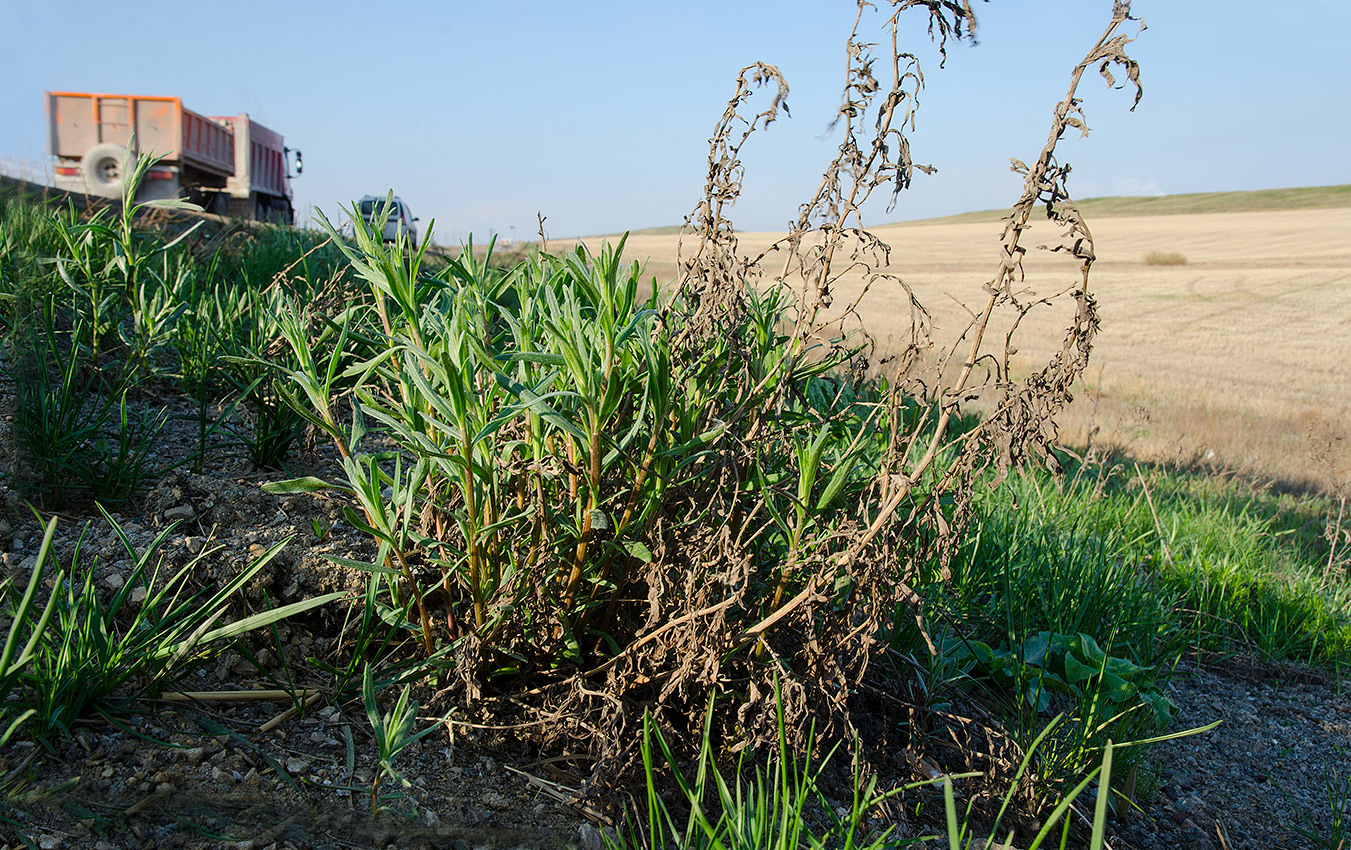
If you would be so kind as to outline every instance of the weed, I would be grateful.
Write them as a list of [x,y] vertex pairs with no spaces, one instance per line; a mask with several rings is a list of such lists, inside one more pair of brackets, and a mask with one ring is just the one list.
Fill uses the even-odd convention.
[[388,711],[382,712],[378,706],[377,691],[371,668],[367,665],[362,676],[362,700],[377,744],[379,768],[373,778],[370,793],[372,812],[379,813],[383,800],[390,799],[390,795],[382,795],[380,790],[383,780],[387,779],[408,788],[409,784],[394,768],[394,762],[402,750],[440,727],[433,725],[414,733],[419,703],[411,699],[411,685],[405,685],[400,689],[394,702]]
[[[0,724],[5,728],[0,737],[0,746],[4,745],[24,723],[38,713],[38,709],[31,706],[23,707],[24,687],[24,674],[35,656],[38,645],[46,638],[48,626],[57,602],[57,595],[53,592],[39,614],[36,608],[37,596],[49,557],[56,520],[52,519],[47,523],[35,566],[22,596],[16,603],[13,598],[13,579],[7,576],[0,583],[0,594],[9,622],[4,648],[0,655]],[[63,573],[57,573],[56,584],[62,584]]]
[[[959,817],[953,782],[980,774],[946,775],[880,792],[875,779],[865,783],[855,770],[849,806],[834,807],[824,798],[821,779],[835,750],[814,766],[809,758],[799,759],[790,745],[784,725],[782,692],[776,688],[777,746],[766,772],[757,768],[748,776],[740,760],[730,777],[725,777],[714,761],[711,739],[713,705],[706,712],[693,778],[686,777],[659,727],[645,714],[641,750],[646,792],[642,808],[629,811],[623,831],[603,837],[609,850],[712,850],[716,848],[866,848],[873,850],[911,846],[946,839],[948,847],[958,850],[1013,845],[1013,830],[999,843],[1001,826],[1024,776],[1028,774],[1043,745],[1054,738],[1062,718],[1053,718],[1031,742],[984,837],[974,827],[971,804]],[[1095,850],[1103,847],[1113,792],[1111,788],[1114,760],[1122,750],[1142,742],[1120,745],[1106,740],[1095,766],[1058,794],[1027,848],[1034,850],[1060,833],[1059,847],[1064,847],[1071,832],[1070,814],[1091,786],[1092,817],[1080,815],[1088,830],[1087,844]],[[944,801],[945,835],[913,838],[892,837],[897,825],[881,826],[871,821],[871,814],[880,805],[924,786],[941,785]],[[659,793],[659,776],[663,770],[655,758],[654,740],[675,783],[686,816],[681,824]],[[1165,737],[1171,739],[1208,730],[1196,729]],[[808,814],[824,827],[808,825]]]
[[[16,604],[6,583],[4,605],[11,623],[0,680],[10,689],[0,718],[11,733],[21,725],[29,736],[42,740],[69,731],[71,724],[89,713],[115,712],[142,694],[157,692],[189,671],[207,653],[241,634],[344,597],[343,592],[318,596],[220,625],[235,594],[277,554],[285,543],[276,544],[227,583],[211,590],[190,591],[186,581],[206,552],[165,580],[159,579],[158,552],[174,529],[166,527],[144,551],[139,553],[107,512],[103,514],[122,544],[133,566],[124,583],[109,597],[100,594],[91,569],[81,581],[73,578],[81,564],[78,543],[69,570],[59,571],[45,606],[39,614],[34,597],[37,579],[47,568],[55,521],[49,523],[28,590]],[[25,650],[13,653],[26,631]]]
[[[967,337],[972,346],[939,381],[916,373],[914,356],[886,375],[868,377],[866,336],[827,316],[837,264],[871,267],[886,249],[861,226],[859,210],[877,185],[905,188],[915,167],[902,133],[912,117],[919,78],[893,43],[889,87],[873,77],[872,45],[852,31],[840,152],[782,248],[789,260],[781,277],[763,281],[757,265],[738,258],[727,212],[740,191],[740,146],[778,116],[788,89],[777,69],[760,63],[744,69],[710,146],[707,196],[690,220],[697,246],[672,289],[639,297],[642,269],[621,259],[624,245],[535,257],[506,273],[471,245],[437,269],[427,264],[427,246],[385,245],[360,226],[351,245],[321,219],[364,291],[330,310],[287,298],[278,312],[283,358],[249,357],[250,368],[278,369],[275,393],[335,445],[345,481],[292,480],[269,485],[273,493],[333,488],[347,498],[346,521],[378,542],[379,611],[408,618],[427,659],[458,643],[458,663],[443,693],[475,699],[491,686],[591,716],[588,725],[617,733],[586,736],[602,776],[620,757],[626,682],[662,680],[656,717],[682,712],[693,730],[698,709],[720,681],[749,681],[753,702],[765,700],[775,664],[813,673],[787,697],[799,736],[809,715],[827,718],[834,736],[853,729],[845,699],[867,671],[874,639],[950,562],[971,512],[971,482],[991,464],[1001,472],[1031,456],[1050,457],[1047,418],[1067,402],[1097,329],[1093,301],[1084,287],[1073,292],[1078,317],[1046,370],[1020,384],[1005,381],[1009,348],[994,375],[980,371],[985,332],[997,310],[1017,308],[1022,234],[1038,206],[1068,233],[1063,246],[1087,280],[1092,242],[1063,185],[1069,170],[1053,163],[1054,142],[1067,127],[1082,128],[1078,82],[1089,67],[1139,72],[1115,31],[1129,19],[1127,4],[1117,4],[1108,29],[1078,66],[1053,120],[1051,140],[1031,168],[1002,240],[1003,257]],[[886,24],[895,32],[906,9],[923,9],[939,47],[971,33],[970,7],[905,1],[896,3]],[[957,400],[980,392],[982,380],[1002,395],[996,416],[972,423]],[[747,121],[741,114],[759,84],[774,92],[768,107]],[[760,719],[750,741],[770,740],[769,714],[747,704],[739,716]],[[916,307],[916,346],[924,321]]]
[[232,351],[234,314],[231,303],[218,291],[191,293],[184,310],[176,322],[173,343],[178,365],[178,378],[184,391],[191,397],[196,406],[197,447],[191,460],[193,471],[201,473],[208,450],[215,447],[209,441],[230,417],[236,405],[229,405],[218,419],[210,421],[209,410],[213,399],[220,393],[223,382],[222,360]]
[[[697,850],[728,847],[791,850],[804,846],[867,850],[903,847],[917,843],[916,839],[893,838],[894,825],[877,832],[867,823],[870,813],[885,801],[920,787],[939,783],[935,780],[912,783],[889,792],[878,792],[875,780],[864,784],[855,772],[851,802],[842,815],[824,799],[819,781],[835,752],[833,748],[819,764],[813,765],[809,757],[799,759],[789,744],[783,716],[781,692],[776,691],[777,746],[768,770],[757,769],[747,778],[743,754],[730,778],[724,777],[715,761],[711,739],[713,704],[706,711],[694,777],[686,778],[669,744],[648,713],[644,717],[641,753],[646,786],[645,809],[630,812],[624,832],[603,836],[609,850]],[[681,825],[659,794],[657,749],[671,774],[687,814]],[[809,826],[805,817],[810,806],[830,821],[823,829]],[[807,736],[809,753],[816,737],[814,728]]]
[[79,347],[66,347],[56,327],[56,315],[50,300],[39,325],[28,328],[20,337],[25,343],[8,371],[16,390],[18,434],[32,459],[51,504],[63,505],[72,494],[110,504],[120,503],[142,488],[152,471],[148,453],[164,421],[163,413],[128,405],[129,385],[107,386]]

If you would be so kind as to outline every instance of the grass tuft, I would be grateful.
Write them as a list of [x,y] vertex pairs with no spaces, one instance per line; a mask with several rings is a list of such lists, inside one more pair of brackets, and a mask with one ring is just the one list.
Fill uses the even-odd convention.
[[1143,261],[1145,265],[1152,266],[1176,266],[1185,265],[1187,261],[1186,257],[1180,253],[1176,252],[1153,251],[1146,254]]

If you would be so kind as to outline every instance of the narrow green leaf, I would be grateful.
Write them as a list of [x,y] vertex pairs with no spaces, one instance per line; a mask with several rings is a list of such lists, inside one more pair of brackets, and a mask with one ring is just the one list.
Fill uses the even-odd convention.
[[355,598],[355,594],[348,591],[340,591],[306,599],[277,608],[261,612],[206,633],[200,640],[198,644],[208,644],[215,641],[232,638],[337,600],[350,600]]
[[319,478],[311,476],[302,477],[273,482],[267,482],[261,485],[262,491],[277,495],[320,492],[325,490],[336,489],[348,492],[353,492],[349,487],[331,484]]

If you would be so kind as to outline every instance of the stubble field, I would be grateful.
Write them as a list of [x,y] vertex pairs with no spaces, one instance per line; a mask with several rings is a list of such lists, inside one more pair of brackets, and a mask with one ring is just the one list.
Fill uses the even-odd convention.
[[[1122,450],[1139,459],[1239,470],[1284,485],[1342,489],[1351,478],[1348,419],[1351,414],[1351,314],[1351,207],[1156,215],[1086,216],[1099,252],[1090,284],[1098,299],[1102,322],[1086,384],[1060,422],[1068,444]],[[889,271],[902,277],[933,316],[932,335],[936,352],[953,344],[967,328],[969,317],[962,304],[975,305],[998,266],[998,239],[1003,224],[990,220],[884,225],[873,231],[892,247]],[[910,319],[905,292],[896,284],[879,283],[859,302],[862,321],[883,355],[909,338]],[[1011,364],[1016,374],[1022,364],[1044,362],[1069,318],[1065,308],[1033,308],[1015,338],[1020,349]],[[1033,249],[1026,258],[1025,304],[1076,283],[1074,261]],[[648,274],[665,281],[676,276],[677,234],[640,232],[630,235],[625,254],[647,262]],[[856,300],[864,283],[858,275],[842,278],[835,289],[837,311]],[[762,232],[741,235],[741,249],[754,258],[782,235]],[[1055,235],[1044,222],[1033,229],[1028,246],[1052,242]],[[1152,255],[1180,254],[1185,263],[1162,266]],[[774,252],[763,261],[767,272],[778,271]]]

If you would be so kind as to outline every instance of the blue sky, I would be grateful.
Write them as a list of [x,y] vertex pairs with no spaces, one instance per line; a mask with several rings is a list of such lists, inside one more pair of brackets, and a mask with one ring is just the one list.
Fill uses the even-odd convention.
[[[746,147],[746,191],[732,218],[742,229],[781,229],[814,187],[839,138],[826,132],[840,98],[844,42],[855,13],[851,0],[751,2],[439,2],[149,2],[111,7],[106,2],[1,0],[0,163],[39,168],[45,157],[44,92],[49,89],[175,95],[202,114],[249,112],[305,152],[305,174],[294,183],[298,211],[334,211],[353,198],[393,188],[445,243],[495,233],[529,238],[540,210],[554,238],[676,224],[692,209],[702,187],[708,138],[743,66],[759,60],[778,65],[790,82],[792,116]],[[1070,188],[1077,198],[1351,183],[1351,74],[1344,39],[1351,26],[1351,2],[1310,0],[1288,6],[1255,0],[1134,0],[1133,12],[1149,24],[1130,51],[1141,63],[1146,98],[1132,115],[1126,92],[1108,90],[1095,75],[1081,87],[1092,136],[1063,142],[1060,157],[1075,166]],[[915,12],[908,43],[930,59],[913,146],[916,160],[938,166],[938,174],[919,178],[893,212],[870,208],[870,224],[1003,206],[1016,196],[1020,182],[1006,170],[1009,157],[1032,158],[1045,139],[1051,106],[1064,94],[1070,69],[1099,35],[1110,13],[1111,0],[997,0],[978,4],[980,45],[956,47],[940,70]]]

